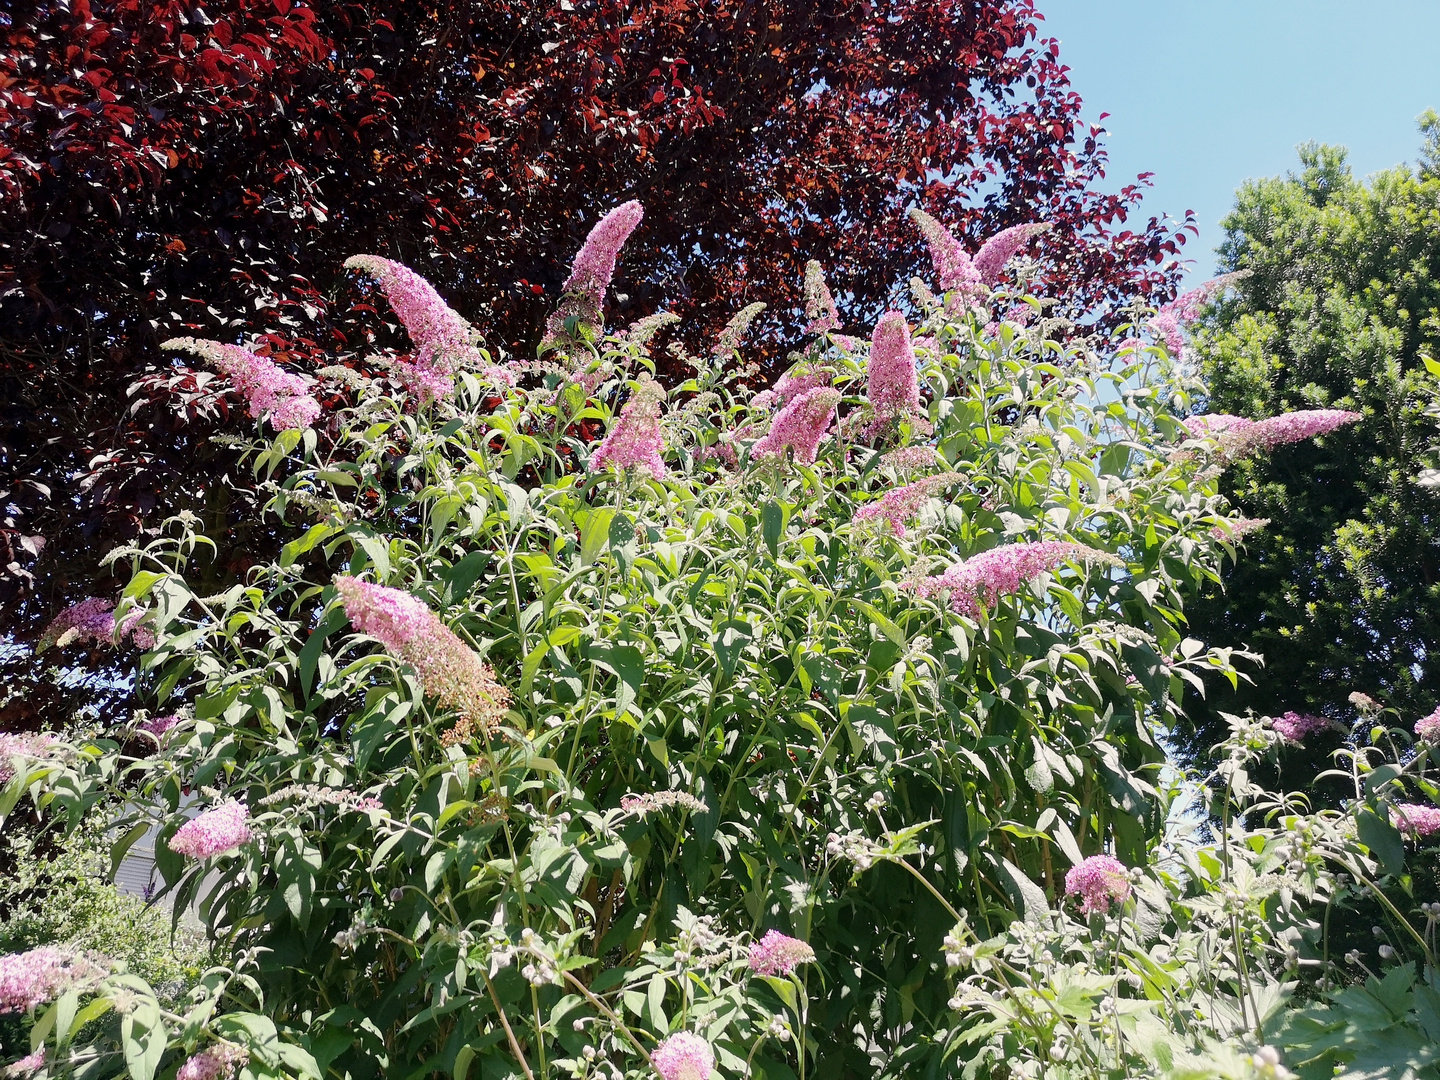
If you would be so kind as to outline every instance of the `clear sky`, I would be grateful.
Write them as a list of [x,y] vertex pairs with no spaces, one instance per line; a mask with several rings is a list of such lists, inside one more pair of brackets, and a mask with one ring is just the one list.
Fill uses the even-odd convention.
[[1421,141],[1414,118],[1428,106],[1440,110],[1440,0],[1036,0],[1045,17],[1040,35],[1060,39],[1060,61],[1069,66],[1072,85],[1084,101],[1083,118],[1094,123],[1104,110],[1110,159],[1106,183],[1113,191],[1144,170],[1155,173],[1138,224],[1159,212],[1178,217],[1194,209],[1200,233],[1184,247],[1191,284],[1211,275],[1214,249],[1223,235],[1218,223],[1231,207],[1235,190],[1246,178],[1280,175],[1296,166],[1295,145],[1310,139],[1346,146],[1357,177],[1415,158]]

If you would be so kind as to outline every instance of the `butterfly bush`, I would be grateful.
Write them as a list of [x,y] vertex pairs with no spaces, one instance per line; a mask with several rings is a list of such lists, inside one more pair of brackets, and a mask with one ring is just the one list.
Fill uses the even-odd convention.
[[189,337],[178,337],[163,342],[161,347],[190,353],[204,360],[228,378],[246,399],[251,416],[258,418],[264,416],[274,430],[303,429],[314,423],[321,413],[320,405],[309,395],[309,385],[305,379],[284,370],[273,362],[239,346]]
[[138,648],[148,648],[155,642],[153,631],[142,623],[145,612],[137,610],[131,611],[117,623],[112,602],[103,598],[92,597],[67,607],[49,622],[36,643],[36,652],[43,652],[50,647],[88,641],[107,644],[123,642],[128,636]]
[[1272,719],[1272,728],[1288,742],[1298,744],[1309,734],[1328,727],[1330,722],[1323,717],[1301,714],[1290,711]]
[[[1219,473],[1244,454],[1334,430],[1354,414],[1194,417],[1195,377],[1160,347],[1140,346],[1157,328],[1118,327],[1118,347],[1012,331],[1060,298],[992,289],[1008,260],[1040,231],[1028,225],[993,236],[974,257],[938,221],[916,214],[945,298],[913,284],[911,308],[883,313],[867,342],[836,334],[841,319],[817,262],[807,273],[804,312],[780,304],[769,343],[792,343],[784,373],[768,388],[743,336],[759,305],[743,307],[702,357],[687,352],[714,329],[675,323],[664,311],[603,327],[605,295],[643,211],[630,202],[601,217],[579,252],[535,356],[514,358],[446,306],[422,276],[376,255],[350,265],[375,279],[410,336],[373,362],[408,394],[366,374],[304,435],[283,426],[312,409],[297,382],[274,381],[239,457],[264,485],[274,541],[235,577],[209,564],[202,524],[179,516],[115,556],[111,572],[130,572],[125,616],[100,597],[60,614],[42,641],[154,638],[132,661],[144,716],[86,718],[87,729],[56,739],[3,735],[0,818],[14,810],[62,825],[98,811],[120,854],[158,827],[156,901],[199,913],[215,963],[183,1017],[127,970],[63,955],[4,960],[6,1006],[24,1012],[45,1051],[39,1066],[55,1075],[100,1061],[134,1079],[223,1076],[1253,1076],[1254,1016],[1291,1009],[1297,969],[1314,987],[1349,979],[1320,911],[1399,879],[1394,860],[1432,849],[1429,757],[1379,723],[1343,748],[1373,766],[1344,810],[1313,811],[1282,794],[1257,794],[1260,758],[1285,754],[1287,720],[1241,716],[1213,771],[1188,788],[1164,765],[1182,702],[1213,679],[1238,679],[1243,651],[1194,638],[1184,619],[1188,600],[1245,553],[1232,540],[1254,527],[1221,494]],[[1370,958],[1388,971],[1428,964],[1421,932]],[[1334,1061],[1267,1020],[1264,1033],[1284,1061]],[[1198,789],[1224,805],[1208,832],[1184,809]],[[649,353],[659,328],[675,325],[663,382]]]
[[1413,729],[1417,738],[1424,739],[1431,742],[1440,743],[1440,707],[1430,714],[1416,721]]

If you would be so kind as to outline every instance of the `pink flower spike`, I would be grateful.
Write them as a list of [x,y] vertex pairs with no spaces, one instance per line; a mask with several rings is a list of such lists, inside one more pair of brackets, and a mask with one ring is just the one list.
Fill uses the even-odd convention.
[[1246,439],[1250,444],[1268,448],[1328,433],[1346,424],[1361,420],[1361,414],[1353,411],[1329,409],[1318,409],[1290,412],[1255,422],[1246,432]]
[[701,1037],[691,1032],[681,1031],[672,1035],[659,1044],[651,1055],[652,1064],[663,1080],[707,1080],[714,1067],[714,1056],[710,1045]]
[[67,950],[44,946],[23,953],[0,956],[0,1013],[25,1011],[53,999],[71,987],[98,979],[105,974],[104,969],[84,956]]
[[459,712],[464,720],[491,732],[503,718],[509,702],[508,692],[497,682],[493,670],[423,602],[409,593],[339,574],[332,580],[349,619],[356,629],[378,640],[390,654],[414,669],[425,692],[442,704]]
[[842,396],[838,390],[826,387],[817,387],[806,391],[795,398],[775,415],[765,436],[755,442],[751,448],[752,459],[765,455],[781,455],[786,447],[794,448],[795,461],[805,464],[814,463],[820,442],[828,430]]
[[1227,519],[1220,524],[1213,526],[1210,530],[1211,535],[1218,539],[1225,540],[1237,540],[1252,532],[1263,528],[1269,524],[1270,518],[1251,518],[1243,517],[1236,519]]
[[866,371],[867,379],[867,399],[876,416],[890,418],[918,414],[920,406],[920,395],[915,355],[904,316],[898,311],[888,311],[881,317],[872,334],[871,349]]
[[2,1075],[8,1078],[19,1078],[28,1077],[39,1071],[45,1064],[45,1048],[42,1047],[6,1066]]
[[815,961],[815,953],[811,946],[800,940],[771,929],[757,942],[750,947],[748,961],[750,969],[760,976],[789,975],[798,964]]
[[[857,509],[852,518],[856,521],[883,519],[888,523],[897,537],[902,538],[906,535],[906,522],[914,517],[926,500],[945,488],[963,479],[960,473],[946,472],[933,475],[900,487],[890,489],[878,500]],[[933,451],[928,454],[933,463]]]
[[981,275],[960,243],[948,229],[932,216],[917,208],[912,208],[907,214],[919,229],[927,242],[935,271],[942,291],[959,290],[968,297],[978,294],[983,283]]
[[1416,838],[1440,832],[1440,807],[1413,803],[1402,803],[1392,807],[1392,823],[1402,832]]
[[959,614],[978,619],[982,600],[986,608],[993,607],[999,596],[1017,592],[1021,585],[1066,561],[1104,562],[1114,565],[1123,565],[1116,556],[1078,543],[1059,541],[1042,541],[1003,545],[980,553],[952,566],[941,574],[921,579],[914,584],[917,596],[924,597],[940,591],[950,591],[950,607]]
[[16,758],[43,761],[50,757],[56,745],[56,739],[48,734],[18,734],[0,733],[0,785],[8,781],[15,775],[12,760]]
[[806,266],[804,285],[805,311],[807,319],[806,334],[815,335],[840,328],[841,320],[831,293],[825,281],[821,264],[816,260],[809,260]]
[[168,846],[178,854],[194,858],[208,858],[237,848],[250,840],[252,835],[247,822],[248,811],[245,805],[235,800],[230,800],[198,815],[180,827],[169,839]]
[[237,1066],[249,1062],[249,1052],[243,1047],[230,1043],[220,1043],[187,1058],[176,1074],[176,1080],[218,1080],[232,1076]]
[[643,206],[633,199],[609,211],[592,229],[573,262],[571,272],[562,287],[564,292],[582,294],[590,298],[597,308],[603,305],[604,294],[612,279],[619,250],[643,218]]
[[654,380],[647,378],[640,381],[609,431],[589,458],[589,471],[596,472],[610,466],[620,470],[631,466],[659,481],[667,474],[662,458],[663,440],[660,430],[661,403],[665,393]]
[[1009,227],[986,240],[973,260],[973,265],[983,283],[993,285],[1008,261],[1035,236],[1047,231],[1051,226],[1047,223],[1031,223]]
[[1435,711],[1417,721],[1414,726],[1414,731],[1417,737],[1433,743],[1440,744],[1440,706]]
[[1329,726],[1329,721],[1322,717],[1297,713],[1293,711],[1288,711],[1282,715],[1271,720],[1272,728],[1291,744],[1300,744],[1306,735]]
[[1066,896],[1080,897],[1080,914],[1107,913],[1112,902],[1123,902],[1130,896],[1131,890],[1126,867],[1110,855],[1095,855],[1084,859],[1068,870],[1065,879]]
[[178,723],[179,717],[175,714],[166,714],[151,717],[139,725],[139,730],[145,731],[159,740],[172,728]]
[[162,348],[184,351],[201,358],[228,378],[247,400],[250,415],[258,419],[266,415],[273,430],[302,429],[311,425],[321,412],[320,406],[309,395],[309,383],[300,377],[285,371],[271,361],[239,346],[189,337],[179,337],[162,342]]

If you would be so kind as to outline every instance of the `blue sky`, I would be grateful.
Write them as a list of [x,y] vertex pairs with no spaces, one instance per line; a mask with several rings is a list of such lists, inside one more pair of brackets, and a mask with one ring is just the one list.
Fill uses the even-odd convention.
[[1060,61],[1069,66],[1072,85],[1084,100],[1084,118],[1093,123],[1104,110],[1110,159],[1106,185],[1113,191],[1142,171],[1155,172],[1138,224],[1161,212],[1178,217],[1193,209],[1201,233],[1186,244],[1183,257],[1194,260],[1187,279],[1193,284],[1211,275],[1221,220],[1232,205],[1234,190],[1247,178],[1282,174],[1296,165],[1295,145],[1310,139],[1349,147],[1351,165],[1358,177],[1415,158],[1420,142],[1414,118],[1428,106],[1440,110],[1440,0],[1248,0],[1036,0],[1045,17],[1040,35],[1060,39]]

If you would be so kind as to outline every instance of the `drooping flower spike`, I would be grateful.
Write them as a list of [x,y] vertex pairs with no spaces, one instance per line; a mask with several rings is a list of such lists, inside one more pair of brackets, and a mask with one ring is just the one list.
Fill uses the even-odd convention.
[[987,550],[953,565],[941,574],[921,579],[913,585],[918,596],[923,597],[942,591],[950,591],[950,607],[958,613],[974,618],[979,616],[981,603],[992,608],[999,596],[1016,593],[1021,585],[1067,561],[1122,564],[1116,556],[1075,542],[1057,541],[1011,543]]
[[758,941],[751,946],[748,956],[748,964],[751,970],[763,976],[790,974],[798,964],[815,961],[814,949],[805,942],[771,929]]
[[443,706],[460,712],[467,734],[473,724],[491,732],[501,721],[509,704],[509,693],[497,682],[493,670],[422,601],[407,592],[338,574],[333,581],[348,617],[355,628],[380,642],[389,653],[414,669],[425,692]]
[[1217,276],[1180,295],[1174,300],[1162,305],[1147,322],[1147,327],[1158,337],[1162,339],[1172,356],[1178,357],[1183,353],[1184,341],[1182,326],[1198,317],[1200,305],[1237,281],[1249,276],[1250,271],[1238,271]]
[[133,610],[117,623],[113,614],[113,602],[102,598],[92,597],[68,607],[53,618],[42,633],[35,646],[36,653],[40,653],[53,646],[90,641],[103,644],[123,642],[128,635],[138,648],[148,649],[156,642],[153,628],[141,622],[145,612]]
[[978,294],[983,283],[980,273],[960,243],[946,227],[933,217],[919,208],[911,208],[907,214],[920,230],[928,246],[932,261],[942,292],[958,290],[968,299]]
[[1322,717],[1288,711],[1280,716],[1272,719],[1271,727],[1289,743],[1299,745],[1308,734],[1329,727],[1329,721]]
[[285,371],[271,361],[239,346],[190,337],[176,337],[163,342],[161,347],[190,353],[204,360],[231,380],[246,399],[250,415],[258,419],[265,415],[273,430],[302,429],[310,426],[321,412],[319,404],[309,396],[309,384],[299,376]]
[[724,355],[736,351],[754,319],[766,309],[767,305],[763,302],[754,302],[743,308],[732,317],[720,334],[711,352],[716,355]]
[[[961,474],[954,472],[943,472],[889,490],[877,501],[865,505],[854,511],[853,520],[860,521],[881,519],[887,522],[897,537],[902,538],[906,536],[906,523],[917,514],[924,502],[945,488],[963,479]],[[926,451],[932,463],[934,459],[933,451]]]

